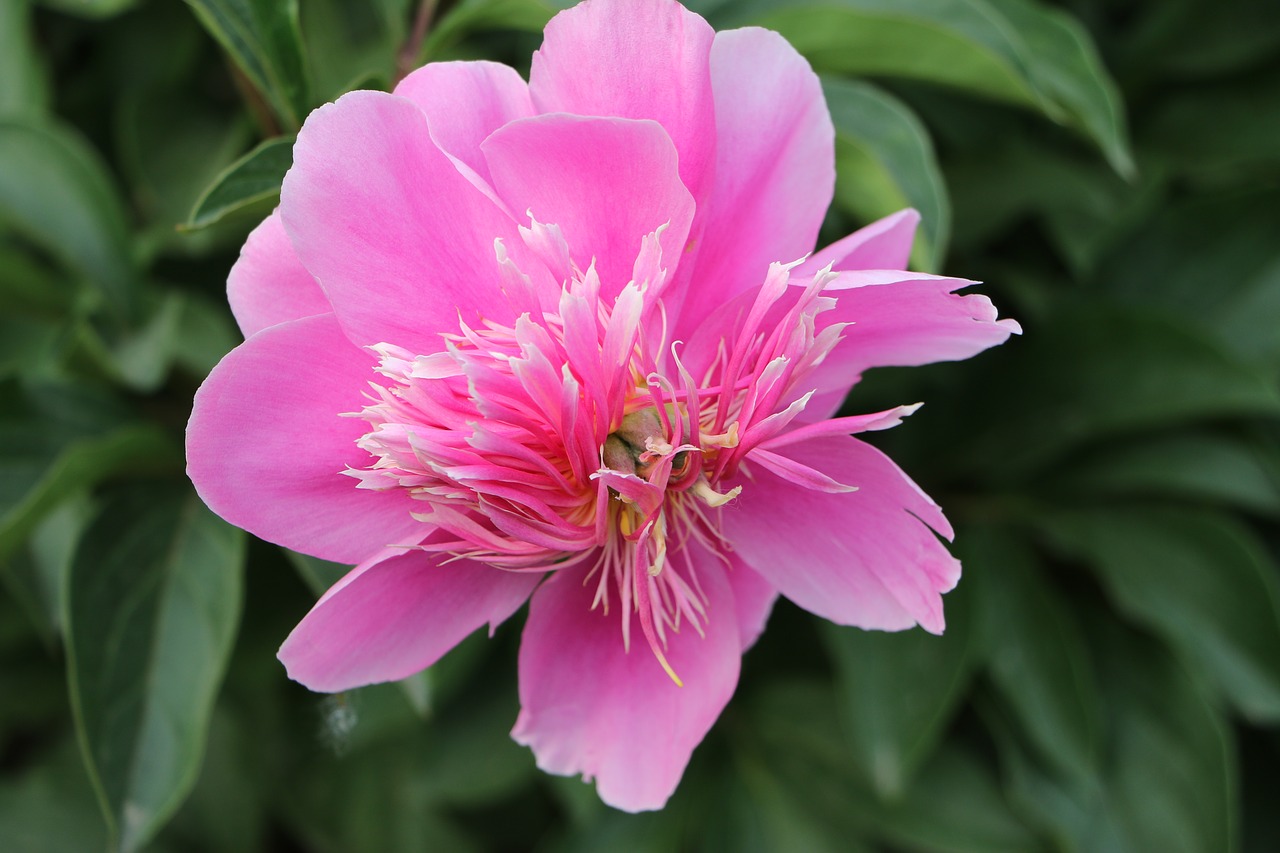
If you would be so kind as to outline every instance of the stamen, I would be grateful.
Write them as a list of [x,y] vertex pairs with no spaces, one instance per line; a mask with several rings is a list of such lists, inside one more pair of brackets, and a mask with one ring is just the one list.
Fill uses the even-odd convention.
[[655,635],[652,610],[648,586],[651,581],[648,574],[637,572],[633,574],[635,594],[642,630],[654,655],[666,673],[678,687],[684,687],[683,683],[667,660]]
[[708,505],[714,508],[718,508],[731,501],[741,493],[742,489],[741,485],[735,487],[726,493],[717,492],[705,479],[700,479],[689,489],[693,494]]

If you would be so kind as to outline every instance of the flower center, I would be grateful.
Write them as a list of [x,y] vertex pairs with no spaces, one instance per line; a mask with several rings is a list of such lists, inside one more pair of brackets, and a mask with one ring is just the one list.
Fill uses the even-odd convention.
[[[373,458],[368,468],[345,471],[367,489],[403,489],[423,503],[414,516],[430,526],[416,547],[513,571],[551,571],[588,563],[585,583],[597,583],[593,605],[607,613],[612,599],[620,606],[624,643],[628,644],[633,613],[657,660],[679,684],[663,653],[667,631],[679,631],[686,622],[701,634],[707,615],[695,568],[709,562],[689,556],[695,547],[726,562],[729,547],[720,534],[720,508],[739,494],[742,486],[719,492],[718,484],[734,476],[747,453],[792,422],[811,395],[797,395],[796,382],[826,354],[841,330],[835,325],[816,332],[814,318],[832,302],[821,297],[822,276],[803,287],[788,287],[788,266],[774,265],[754,300],[736,308],[713,340],[702,340],[696,381],[666,337],[665,309],[660,295],[665,277],[656,234],[646,238],[632,281],[610,300],[603,299],[596,271],[573,268],[556,305],[518,303],[522,312],[511,326],[490,321],[443,336],[443,350],[423,356],[387,343],[374,345],[384,383],[374,385],[368,406],[353,415],[367,420],[371,430],[358,442]],[[502,251],[498,254],[504,274],[518,275]]]

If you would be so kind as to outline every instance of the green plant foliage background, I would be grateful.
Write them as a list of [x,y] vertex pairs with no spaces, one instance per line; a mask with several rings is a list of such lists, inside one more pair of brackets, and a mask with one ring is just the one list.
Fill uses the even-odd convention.
[[430,670],[405,682],[322,698],[286,680],[274,649],[341,568],[273,548],[225,525],[200,505],[183,473],[182,436],[194,388],[238,336],[222,296],[226,274],[247,231],[274,205],[297,127],[310,109],[353,87],[381,87],[424,60],[489,57],[525,68],[554,0],[445,0],[416,51],[411,33],[419,3],[398,0],[3,0],[0,20],[0,850],[51,851],[747,850],[918,851],[1278,851],[1280,843],[1280,304],[1280,11],[1271,0],[711,0],[690,4],[721,28],[758,23],[781,30],[821,72],[838,132],[839,183],[824,238],[911,204],[925,216],[913,264],[982,280],[1004,314],[1020,318],[1027,334],[966,363],[869,374],[850,402],[860,412],[924,399],[922,412],[877,439],[951,514],[966,575],[948,601],[947,635],[868,633],[830,626],[781,601],[762,640],[746,657],[740,688],[664,812],[635,816],[609,811],[581,781],[546,777],[506,735],[515,718],[519,616],[490,639],[474,636]]

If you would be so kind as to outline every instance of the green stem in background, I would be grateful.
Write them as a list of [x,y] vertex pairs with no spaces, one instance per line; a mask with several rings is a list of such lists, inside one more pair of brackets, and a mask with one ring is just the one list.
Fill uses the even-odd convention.
[[264,139],[270,139],[278,136],[283,132],[280,123],[271,107],[253,82],[236,63],[228,61],[227,65],[234,83],[255,123],[261,132]]
[[416,67],[426,35],[438,4],[437,0],[422,0],[418,8],[410,34],[398,53],[396,67],[396,75],[392,85],[392,89]]

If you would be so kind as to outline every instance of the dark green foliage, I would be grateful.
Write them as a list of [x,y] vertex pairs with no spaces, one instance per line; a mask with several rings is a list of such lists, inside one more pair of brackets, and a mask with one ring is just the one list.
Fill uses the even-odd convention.
[[837,131],[839,177],[827,237],[909,204],[925,215],[914,265],[976,279],[1027,334],[967,363],[870,373],[848,402],[851,413],[924,399],[928,405],[901,428],[872,436],[949,511],[966,574],[948,602],[946,635],[866,633],[825,624],[782,601],[745,663],[740,688],[664,812],[634,816],[608,810],[582,782],[545,776],[506,735],[515,719],[518,622],[467,640],[433,669],[404,682],[323,698],[288,682],[273,653],[316,596],[345,570],[249,540],[207,512],[182,474],[182,435],[197,383],[238,339],[223,296],[226,275],[247,232],[275,203],[295,132],[310,109],[356,86],[384,87],[419,60],[487,57],[522,67],[561,0],[445,0],[420,45],[410,42],[418,2],[391,0],[2,0],[0,25],[0,849],[196,851],[603,850],[1057,851],[1272,851],[1280,839],[1280,534],[1280,16],[1268,0],[697,0],[688,4],[721,28],[758,23],[783,31],[823,75]]

